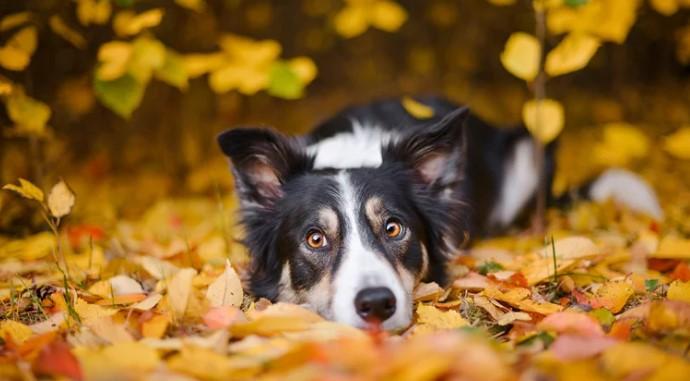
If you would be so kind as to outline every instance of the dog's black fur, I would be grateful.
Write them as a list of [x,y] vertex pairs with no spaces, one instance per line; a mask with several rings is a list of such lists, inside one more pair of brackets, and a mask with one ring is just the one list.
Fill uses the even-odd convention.
[[[429,261],[425,280],[446,283],[446,263],[449,255],[469,237],[493,233],[487,218],[492,205],[496,203],[508,154],[517,141],[528,137],[527,131],[522,127],[508,129],[492,127],[451,102],[434,97],[420,100],[435,110],[432,118],[420,120],[408,113],[397,100],[382,101],[346,109],[318,126],[309,135],[299,138],[291,138],[269,129],[237,128],[219,135],[220,148],[232,159],[237,190],[242,202],[242,223],[246,231],[245,243],[254,257],[250,286],[253,294],[274,300],[279,297],[281,270],[290,257],[291,282],[297,291],[312,287],[320,278],[320,270],[307,261],[301,261],[292,255],[303,232],[302,222],[315,218],[311,214],[321,206],[337,203],[333,192],[324,191],[335,186],[330,178],[322,175],[336,173],[335,169],[314,169],[314,157],[308,153],[306,147],[354,128],[352,120],[360,120],[399,133],[400,139],[381,148],[383,163],[377,168],[363,168],[352,171],[352,181],[385,197],[397,205],[407,205],[420,241],[427,246]],[[443,155],[444,173],[433,179],[426,179],[417,169],[430,155]],[[417,248],[406,255],[405,267],[420,270],[422,252]],[[549,184],[554,173],[553,146],[547,148],[546,173]],[[337,258],[331,266],[338,268]]]

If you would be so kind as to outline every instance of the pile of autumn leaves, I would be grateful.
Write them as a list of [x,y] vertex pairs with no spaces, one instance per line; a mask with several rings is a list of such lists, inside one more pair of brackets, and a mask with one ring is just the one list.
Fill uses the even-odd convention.
[[[54,233],[42,233],[19,240],[0,238],[0,379],[32,379],[43,376],[81,380],[191,380],[263,379],[410,380],[460,379],[473,380],[557,379],[562,380],[685,380],[690,371],[687,355],[690,331],[690,242],[648,219],[608,206],[583,205],[578,210],[580,220],[608,208],[616,214],[607,232],[590,232],[585,236],[565,230],[568,214],[552,219],[553,242],[521,235],[484,242],[457,258],[451,266],[454,282],[447,288],[422,283],[415,291],[415,322],[407,331],[395,335],[372,329],[364,331],[325,320],[301,306],[255,300],[243,292],[241,278],[248,266],[243,248],[226,237],[235,235],[216,219],[217,203],[203,198],[159,202],[138,221],[121,223],[112,231],[74,221],[63,223],[75,200],[69,188],[61,181],[46,195],[28,181],[4,188],[37,203]],[[234,208],[229,198],[223,210]]]

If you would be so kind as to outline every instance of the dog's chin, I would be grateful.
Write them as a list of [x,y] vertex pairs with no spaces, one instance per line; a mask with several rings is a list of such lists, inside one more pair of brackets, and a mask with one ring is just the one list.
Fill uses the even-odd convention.
[[[382,329],[389,332],[399,332],[404,330],[410,326],[412,322],[411,309],[408,313],[397,313],[393,316],[385,321],[381,325]],[[361,329],[367,329],[371,327],[372,323],[366,321],[353,313],[346,316],[334,316],[329,319]]]

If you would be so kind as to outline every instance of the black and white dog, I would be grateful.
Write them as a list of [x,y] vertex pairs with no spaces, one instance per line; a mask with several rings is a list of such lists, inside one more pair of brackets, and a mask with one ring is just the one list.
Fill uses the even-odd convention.
[[[241,219],[246,232],[245,242],[253,258],[249,288],[255,295],[270,299],[308,305],[326,318],[361,327],[371,320],[378,320],[388,330],[402,329],[410,324],[412,317],[412,290],[421,280],[446,283],[446,262],[469,237],[496,232],[512,224],[533,202],[538,182],[533,143],[525,128],[498,129],[484,123],[462,108],[442,99],[430,98],[421,101],[434,109],[434,118],[420,120],[411,115],[395,99],[347,109],[319,126],[310,135],[291,138],[271,129],[240,127],[223,132],[218,138],[221,149],[232,161],[236,187],[241,203]],[[629,172],[611,171],[595,182],[588,191],[593,199],[615,198],[643,212],[660,218],[661,212],[653,192],[644,182]],[[553,147],[547,147],[546,173],[549,182],[554,171]]]

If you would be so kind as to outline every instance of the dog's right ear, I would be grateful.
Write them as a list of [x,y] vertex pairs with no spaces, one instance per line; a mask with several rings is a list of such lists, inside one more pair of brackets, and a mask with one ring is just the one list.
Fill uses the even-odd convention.
[[264,206],[270,206],[283,195],[282,186],[291,175],[307,170],[311,162],[302,144],[295,139],[266,128],[255,128],[241,127],[222,132],[217,139],[221,149],[232,161],[236,188],[243,203],[257,203]]

